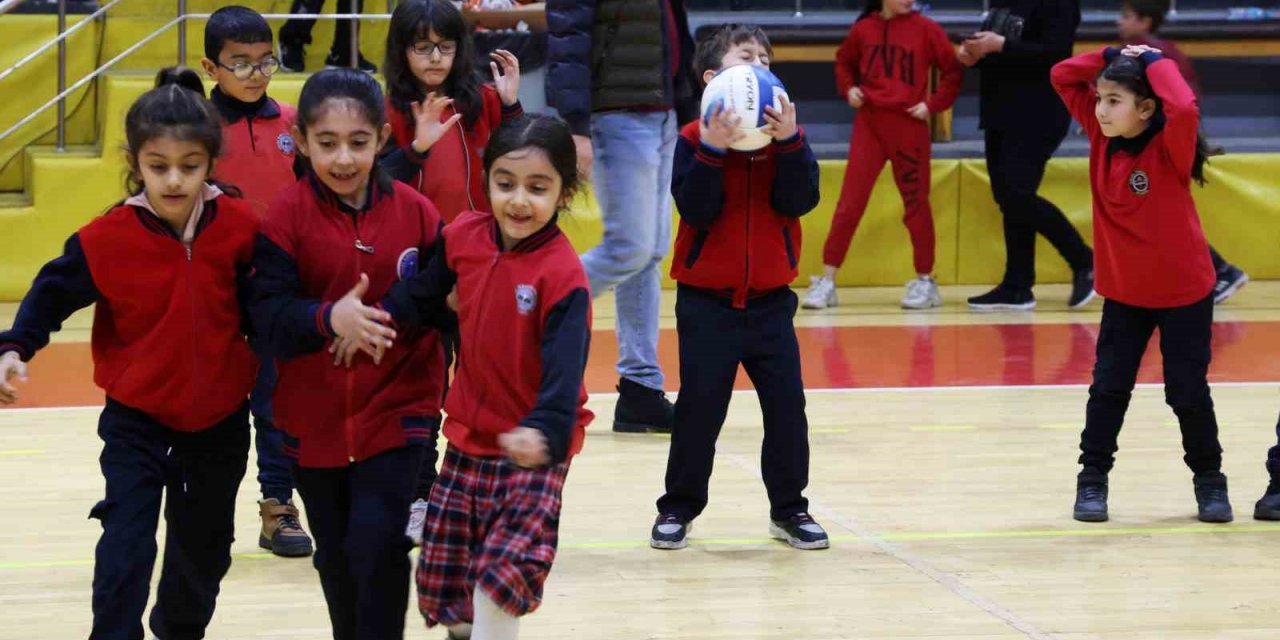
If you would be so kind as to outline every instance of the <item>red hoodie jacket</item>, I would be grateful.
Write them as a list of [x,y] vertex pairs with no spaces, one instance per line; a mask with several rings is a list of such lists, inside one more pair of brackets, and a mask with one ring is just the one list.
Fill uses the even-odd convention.
[[293,107],[265,97],[260,104],[252,105],[237,101],[215,88],[210,98],[221,114],[224,148],[215,165],[214,177],[219,181],[237,187],[253,210],[260,215],[265,215],[269,206],[277,196],[297,180],[294,170],[296,151],[291,129],[296,122],[296,111]]
[[[962,68],[958,61],[955,49],[941,27],[934,21],[918,13],[912,13],[887,20],[877,11],[856,21],[837,51],[835,69],[838,90],[842,99],[853,86],[860,87],[866,96],[866,104],[878,109],[905,110],[924,101],[932,114],[945,111],[953,105],[958,95],[962,78]],[[930,69],[937,66],[941,73],[936,91],[928,96]]]
[[15,350],[28,361],[73,312],[96,302],[91,341],[95,382],[112,399],[144,412],[171,429],[190,432],[212,427],[244,405],[258,366],[243,333],[242,296],[246,290],[258,218],[243,201],[223,195],[206,203],[189,251],[170,227],[143,208],[121,204],[85,226],[66,242],[64,254],[43,267],[20,306],[13,330],[0,334],[0,352]]
[[365,210],[355,211],[338,202],[313,174],[303,178],[277,199],[263,224],[254,263],[255,300],[252,309],[255,325],[278,364],[278,383],[273,397],[275,422],[299,442],[293,451],[302,467],[338,467],[370,458],[382,452],[432,438],[443,395],[444,357],[436,331],[403,330],[377,366],[367,355],[358,354],[351,369],[334,366],[326,347],[333,335],[328,319],[332,303],[345,295],[365,272],[371,281],[365,300],[378,301],[395,282],[415,275],[421,258],[433,252],[441,222],[433,206],[423,196],[383,175],[375,174]]
[[819,166],[801,131],[791,139],[751,152],[719,151],[701,143],[699,121],[684,126],[675,151],[672,192],[680,218],[671,271],[672,278],[682,284],[715,291],[731,298],[735,308],[745,308],[747,299],[790,284],[796,277],[802,237],[798,218],[815,208],[819,200]]
[[580,452],[587,427],[594,415],[585,408],[587,396],[583,382],[590,336],[591,304],[587,280],[579,257],[554,221],[506,252],[502,249],[495,217],[485,212],[467,212],[444,228],[444,239],[430,265],[414,279],[394,286],[383,303],[399,326],[417,326],[442,317],[445,297],[457,283],[460,350],[457,377],[447,396],[444,432],[451,445],[472,456],[503,456],[497,437],[521,425],[539,430],[547,440],[554,465]]
[[[490,211],[483,180],[483,153],[491,135],[502,123],[524,113],[519,103],[509,106],[503,105],[493,85],[481,85],[483,113],[468,129],[461,120],[424,154],[418,154],[412,147],[416,128],[410,108],[398,106],[388,97],[386,110],[393,133],[390,151],[380,162],[397,179],[415,188],[435,204],[447,224],[464,211],[473,210]],[[447,120],[457,112],[450,105],[441,116],[441,121]]]
[[[1090,168],[1093,214],[1096,290],[1106,298],[1134,306],[1153,308],[1182,307],[1199,301],[1211,294],[1216,277],[1190,189],[1191,172],[1196,152],[1199,113],[1195,97],[1173,61],[1152,53],[1143,54],[1148,80],[1163,106],[1145,133],[1133,139],[1106,138],[1095,116],[1096,90],[1093,82],[1106,65],[1103,51],[1076,56],[1054,66],[1050,79],[1075,119],[1083,125],[1091,142]],[[1120,55],[1113,47],[1105,55]]]

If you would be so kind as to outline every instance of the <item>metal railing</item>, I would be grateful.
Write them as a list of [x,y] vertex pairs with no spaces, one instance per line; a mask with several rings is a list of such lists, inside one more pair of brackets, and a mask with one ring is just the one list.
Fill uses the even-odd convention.
[[[178,31],[177,64],[184,65],[187,59],[186,24],[188,20],[206,20],[213,14],[205,13],[186,13],[186,0],[177,0],[177,16],[156,29],[70,86],[66,86],[66,45],[68,37],[86,25],[105,16],[105,12],[123,0],[112,0],[70,29],[66,28],[66,0],[58,0],[58,36],[51,40],[0,73],[0,82],[55,45],[58,49],[57,95],[1,133],[1,142],[52,108],[57,109],[56,148],[60,152],[66,149],[66,98],[82,87],[98,78],[127,57],[175,27]],[[359,23],[363,20],[390,20],[395,0],[387,0],[388,12],[383,14],[262,14],[265,19],[349,20],[352,24],[351,51],[351,66],[357,66],[360,59]],[[26,0],[0,0],[0,14],[18,4]]]

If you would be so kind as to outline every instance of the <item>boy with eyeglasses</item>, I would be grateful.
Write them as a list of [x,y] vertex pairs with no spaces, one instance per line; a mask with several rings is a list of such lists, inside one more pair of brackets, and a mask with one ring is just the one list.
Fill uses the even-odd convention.
[[[294,107],[280,103],[267,96],[267,86],[281,66],[274,53],[273,32],[264,18],[256,11],[242,6],[227,6],[211,14],[205,29],[205,57],[200,64],[217,85],[209,96],[221,115],[224,146],[213,175],[218,182],[234,186],[261,216],[277,195],[297,180],[295,144],[290,132],[297,117]],[[293,479],[284,451],[283,434],[272,423],[271,396],[275,386],[275,367],[271,355],[258,352],[262,360],[251,401],[261,494],[260,511],[262,526],[258,545],[282,557],[303,557],[312,554],[312,542],[300,523],[298,510],[292,501]]]

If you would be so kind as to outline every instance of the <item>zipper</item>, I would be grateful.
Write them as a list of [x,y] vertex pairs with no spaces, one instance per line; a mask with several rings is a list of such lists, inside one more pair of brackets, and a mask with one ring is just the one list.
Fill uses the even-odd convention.
[[883,39],[881,51],[882,63],[883,72],[886,80],[890,79],[891,74],[889,48],[889,20],[885,20],[883,32]]
[[187,245],[179,240],[184,248],[186,257],[185,274],[188,298],[192,316],[191,323],[192,329],[191,352],[192,361],[191,370],[192,374],[191,381],[191,406],[193,410],[197,403],[198,391],[197,387],[199,359],[198,348],[199,333],[198,326],[199,315],[197,311],[194,286],[192,281],[193,259],[193,247],[195,239],[193,238],[192,245]]
[[746,248],[744,255],[743,296],[745,297],[749,291],[750,272],[751,234],[752,188],[756,156],[754,153],[748,157],[747,200],[745,223],[746,240],[744,244]]
[[[353,400],[355,383],[355,368],[347,368],[344,376],[345,398],[346,409],[344,423],[344,434],[346,442],[349,463],[355,463],[355,419],[352,412],[354,404]],[[359,279],[359,274],[363,272],[363,254],[373,254],[373,247],[364,244],[361,238],[359,228],[359,213],[355,213],[351,217],[357,252],[356,261],[355,278]]]
[[250,116],[246,116],[246,119],[251,147],[251,148],[255,155],[257,150],[253,127],[253,118]]
[[456,125],[455,129],[457,130],[462,142],[462,146],[464,154],[465,170],[465,190],[469,207],[473,211],[477,210],[472,194],[471,162],[467,139],[462,127]]

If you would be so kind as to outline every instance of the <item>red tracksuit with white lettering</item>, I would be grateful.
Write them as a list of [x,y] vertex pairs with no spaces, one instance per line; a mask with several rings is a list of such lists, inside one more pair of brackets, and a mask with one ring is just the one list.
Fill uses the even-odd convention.
[[[929,200],[930,188],[931,137],[928,122],[911,116],[907,110],[924,101],[932,115],[949,109],[958,95],[962,73],[953,47],[939,24],[917,13],[885,19],[878,11],[856,21],[838,50],[835,67],[837,86],[843,99],[854,86],[861,88],[866,100],[855,118],[842,190],[823,251],[824,265],[842,266],[853,236],[862,218],[874,186],[886,162],[890,162],[904,205],[904,222],[912,239],[915,272],[929,275],[933,270],[936,239]],[[930,70],[935,67],[940,71],[938,87],[929,95]]]

